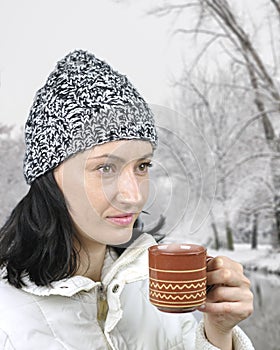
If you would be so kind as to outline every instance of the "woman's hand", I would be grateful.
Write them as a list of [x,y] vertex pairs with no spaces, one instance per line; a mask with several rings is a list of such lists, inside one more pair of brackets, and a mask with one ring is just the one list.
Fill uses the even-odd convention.
[[207,267],[207,285],[214,285],[207,295],[206,304],[197,309],[205,313],[205,331],[207,339],[214,345],[222,349],[232,349],[232,331],[233,327],[243,320],[250,316],[253,310],[253,295],[250,289],[250,281],[243,273],[243,269],[242,265],[226,257],[217,257],[209,261]]

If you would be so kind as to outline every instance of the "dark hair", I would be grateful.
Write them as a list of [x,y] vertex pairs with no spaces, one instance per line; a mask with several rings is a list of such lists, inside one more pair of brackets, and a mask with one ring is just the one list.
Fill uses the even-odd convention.
[[24,283],[22,279],[24,273],[29,275],[30,279],[38,285],[47,285],[54,281],[61,279],[73,274],[76,270],[78,265],[78,252],[74,249],[73,240],[76,235],[73,224],[65,203],[64,197],[57,185],[52,172],[48,172],[34,181],[31,186],[28,193],[18,204],[13,211],[5,224],[0,231],[0,266],[5,266],[7,270],[7,278],[10,283],[19,289]]
[[[0,231],[0,267],[6,266],[7,272],[5,277],[14,287],[21,288],[24,284],[23,279],[24,275],[28,275],[31,281],[38,285],[49,285],[53,282],[73,275],[79,266],[79,241],[63,195],[54,178],[52,170],[34,180],[27,194],[18,204],[13,211],[5,224]],[[143,226],[136,221],[133,235],[134,239],[142,233]],[[156,228],[162,228],[165,219],[161,218]],[[126,249],[124,248],[114,248],[119,255]],[[78,243],[74,245],[74,241]]]

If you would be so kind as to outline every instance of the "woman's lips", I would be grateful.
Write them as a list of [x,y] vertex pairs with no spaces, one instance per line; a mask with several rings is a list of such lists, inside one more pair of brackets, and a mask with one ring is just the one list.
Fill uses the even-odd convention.
[[134,214],[130,213],[125,213],[127,214],[122,214],[114,216],[108,216],[106,219],[112,223],[121,226],[126,226],[130,225],[133,221],[134,217]]

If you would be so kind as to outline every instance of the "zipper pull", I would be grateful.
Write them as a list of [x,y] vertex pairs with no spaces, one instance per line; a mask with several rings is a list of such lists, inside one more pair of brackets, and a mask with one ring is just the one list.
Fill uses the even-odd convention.
[[103,286],[104,285],[101,285],[98,291],[98,306],[97,317],[98,321],[103,322],[105,321],[107,316],[108,310],[108,305],[106,296],[106,292]]

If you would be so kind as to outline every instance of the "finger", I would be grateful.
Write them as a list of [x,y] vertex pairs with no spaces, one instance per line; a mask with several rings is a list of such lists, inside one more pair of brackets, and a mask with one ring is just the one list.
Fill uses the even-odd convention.
[[202,312],[219,316],[223,316],[230,315],[231,318],[235,318],[241,320],[242,320],[248,317],[252,314],[253,310],[253,303],[251,302],[228,302],[214,303],[210,303],[206,302],[205,304],[198,308],[197,309]]
[[206,301],[210,303],[223,302],[227,301],[230,302],[246,301],[251,302],[253,298],[253,294],[252,293],[249,289],[245,288],[233,287],[217,286],[211,290],[207,295],[207,299]]
[[223,268],[215,270],[208,272],[207,273],[207,284],[210,285],[223,285],[235,287],[239,287],[243,286],[247,288],[250,288],[250,282],[248,278],[244,275],[241,273],[231,269],[227,268]]
[[208,261],[207,266],[207,271],[212,271],[223,267],[223,258],[221,257],[216,257]]
[[218,269],[225,268],[232,269],[243,274],[243,266],[239,263],[227,257],[223,256],[218,256],[208,261],[210,262],[207,263],[207,271],[213,271]]

